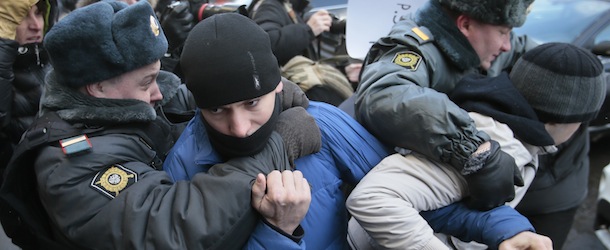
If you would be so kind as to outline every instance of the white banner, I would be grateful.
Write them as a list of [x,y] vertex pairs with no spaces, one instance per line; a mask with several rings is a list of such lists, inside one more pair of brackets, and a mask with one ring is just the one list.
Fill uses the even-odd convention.
[[414,11],[428,0],[349,0],[347,5],[346,44],[346,48],[349,56],[353,58],[364,59],[371,45],[381,37],[386,36],[394,24],[399,21],[402,16]]

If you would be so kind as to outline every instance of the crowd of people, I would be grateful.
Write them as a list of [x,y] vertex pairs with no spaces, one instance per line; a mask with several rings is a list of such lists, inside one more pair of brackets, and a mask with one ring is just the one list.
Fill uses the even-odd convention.
[[[590,52],[566,43],[535,44],[526,37],[515,37],[510,30],[525,23],[532,0],[485,1],[459,0],[432,0],[394,25],[389,34],[373,44],[364,61],[346,60],[316,73],[318,82],[312,85],[287,76],[287,65],[302,57],[320,64],[320,36],[333,28],[333,18],[325,9],[312,13],[307,0],[254,0],[246,13],[231,11],[204,16],[207,1],[16,0],[0,2],[0,86],[4,105],[0,105],[1,143],[0,222],[13,243],[24,249],[477,249],[561,249],[586,187],[588,139],[587,122],[595,118],[605,97],[605,75],[600,61]],[[324,81],[329,74],[336,80]]]

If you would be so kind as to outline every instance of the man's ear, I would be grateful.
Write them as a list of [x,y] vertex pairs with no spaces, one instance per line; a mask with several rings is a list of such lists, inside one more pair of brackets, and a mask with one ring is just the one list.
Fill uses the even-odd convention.
[[280,81],[275,90],[275,93],[280,93],[283,89],[283,83],[284,82]]
[[468,37],[469,32],[471,28],[473,20],[469,17],[463,14],[462,14],[457,17],[456,22],[457,27],[464,35]]
[[88,95],[99,98],[105,97],[103,85],[101,82],[96,82],[98,83],[89,84],[85,86],[84,85],[84,90]]

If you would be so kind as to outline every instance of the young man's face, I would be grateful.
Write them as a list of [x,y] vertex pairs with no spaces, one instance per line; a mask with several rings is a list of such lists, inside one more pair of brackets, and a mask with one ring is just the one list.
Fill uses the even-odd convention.
[[486,70],[490,68],[491,64],[502,52],[508,52],[511,48],[510,39],[511,27],[498,25],[494,25],[483,23],[471,18],[465,17],[467,20],[467,25],[461,27],[460,29],[469,41],[479,57],[481,62],[480,67]]
[[43,12],[37,8],[37,4],[31,7],[28,13],[17,27],[16,32],[16,36],[15,40],[21,45],[32,43],[38,43],[42,42],[43,36],[44,23],[44,19]]
[[558,124],[556,123],[547,123],[546,122],[545,127],[547,131],[551,136],[554,139],[555,145],[558,145],[565,142],[577,131],[581,124],[581,123]]
[[125,99],[135,99],[143,101],[154,107],[155,102],[162,100],[163,96],[156,81],[160,68],[160,61],[147,65],[123,74],[112,79],[106,80],[96,84],[92,84],[90,87],[95,89],[89,91],[91,95],[100,98]]
[[282,91],[283,84],[280,82],[275,90],[258,98],[233,103],[219,107],[201,110],[204,119],[214,129],[223,134],[235,137],[242,138],[248,137],[255,132],[269,120],[274,110],[276,94]]

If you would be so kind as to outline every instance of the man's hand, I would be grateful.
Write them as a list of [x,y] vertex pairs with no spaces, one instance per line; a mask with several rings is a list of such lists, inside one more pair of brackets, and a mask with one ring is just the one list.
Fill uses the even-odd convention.
[[523,186],[523,180],[513,157],[502,151],[498,142],[492,140],[481,145],[484,148],[480,154],[478,150],[461,171],[467,181],[470,195],[466,203],[471,208],[485,211],[494,208],[514,199],[515,195],[515,186]]
[[353,83],[357,83],[359,82],[359,78],[362,67],[362,63],[352,63],[344,67],[347,79],[351,82]]
[[168,49],[169,51],[173,51],[178,48],[182,47],[183,44],[194,25],[194,19],[193,15],[189,12],[189,6],[188,2],[184,1],[185,2],[176,2],[168,7],[167,14],[163,15],[162,18],[161,25],[169,44]]
[[502,242],[499,247],[499,250],[552,250],[553,248],[551,238],[531,232],[527,231],[518,234],[509,239]]
[[284,231],[285,233],[292,234],[307,213],[311,200],[311,193],[309,184],[300,171],[273,171],[266,176],[259,174],[252,189],[252,205],[268,222]]
[[329,31],[332,23],[332,18],[329,13],[325,10],[321,10],[316,12],[308,19],[307,24],[312,30],[314,34],[316,37],[322,33],[322,32]]
[[15,40],[17,26],[21,23],[30,10],[32,6],[38,2],[38,0],[2,0],[0,3],[0,37],[6,39]]

